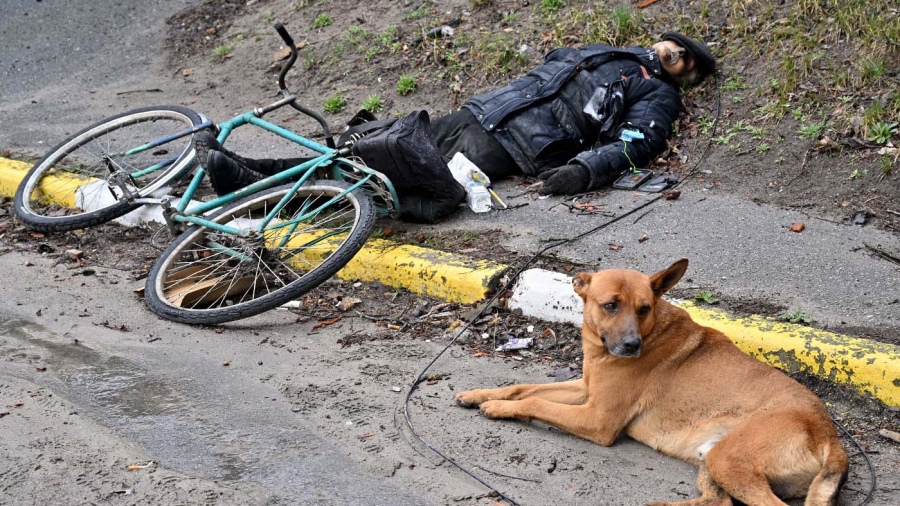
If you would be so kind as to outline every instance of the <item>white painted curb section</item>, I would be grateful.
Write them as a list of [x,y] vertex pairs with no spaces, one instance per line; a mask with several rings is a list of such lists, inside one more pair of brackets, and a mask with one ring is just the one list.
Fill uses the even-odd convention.
[[564,274],[542,269],[531,269],[522,272],[513,290],[513,294],[509,301],[509,309],[521,309],[525,315],[553,322],[570,323],[581,326],[583,319],[583,301],[575,292],[572,286],[572,278]]

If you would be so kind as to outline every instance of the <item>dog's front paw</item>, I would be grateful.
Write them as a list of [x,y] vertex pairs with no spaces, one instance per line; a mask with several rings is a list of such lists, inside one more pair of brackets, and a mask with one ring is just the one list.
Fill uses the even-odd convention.
[[471,390],[457,393],[454,397],[456,404],[465,408],[473,408],[477,407],[487,399],[481,392],[481,390]]
[[493,400],[489,400],[484,402],[480,405],[480,409],[487,418],[494,419],[516,418],[518,415],[514,409],[517,405],[517,401]]

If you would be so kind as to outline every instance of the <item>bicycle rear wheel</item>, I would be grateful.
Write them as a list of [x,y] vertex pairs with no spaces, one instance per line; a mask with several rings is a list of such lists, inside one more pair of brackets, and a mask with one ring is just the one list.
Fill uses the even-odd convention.
[[[32,229],[47,232],[59,232],[89,227],[106,222],[136,209],[139,205],[128,201],[128,192],[133,197],[147,197],[177,180],[196,165],[191,134],[162,145],[132,154],[127,151],[203,123],[200,116],[189,109],[177,106],[156,106],[137,109],[107,118],[75,134],[54,148],[30,170],[17,189],[14,204],[17,217]],[[121,182],[114,181],[117,174],[121,176]]]
[[371,234],[374,225],[375,209],[368,195],[358,189],[348,192],[351,185],[341,181],[321,180],[305,184],[291,198],[275,219],[259,232],[254,232],[263,218],[289,193],[293,185],[283,185],[251,195],[207,217],[210,221],[246,232],[246,238],[198,225],[191,226],[170,245],[155,262],[146,281],[145,298],[151,310],[165,319],[188,324],[217,324],[252,316],[276,307],[318,286],[352,259]]

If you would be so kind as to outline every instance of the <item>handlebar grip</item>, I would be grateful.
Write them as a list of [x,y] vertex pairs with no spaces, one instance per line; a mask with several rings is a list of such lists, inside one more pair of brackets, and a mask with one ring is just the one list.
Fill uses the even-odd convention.
[[274,28],[283,40],[287,46],[291,47],[294,46],[294,42],[291,36],[283,25],[282,23],[275,23]]

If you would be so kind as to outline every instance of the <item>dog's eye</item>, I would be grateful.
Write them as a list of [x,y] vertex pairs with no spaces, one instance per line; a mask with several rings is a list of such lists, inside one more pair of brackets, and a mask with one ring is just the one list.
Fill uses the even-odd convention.
[[602,305],[608,311],[612,313],[616,312],[617,308],[618,307],[617,302],[613,301]]
[[637,312],[637,315],[642,317],[648,314],[650,310],[651,309],[649,305],[644,305],[639,308]]

